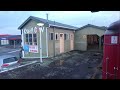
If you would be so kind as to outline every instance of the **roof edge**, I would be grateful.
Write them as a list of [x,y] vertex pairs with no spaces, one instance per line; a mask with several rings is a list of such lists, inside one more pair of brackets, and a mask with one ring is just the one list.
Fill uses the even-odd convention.
[[[39,19],[39,17],[34,17],[34,16],[31,16],[27,18],[18,28],[18,29],[22,29],[22,27],[24,27],[26,25],[26,23],[28,23],[29,22],[29,20],[34,20],[40,22],[40,20],[38,20]],[[74,28],[74,26],[72,26],[73,28],[70,27],[64,27],[64,26],[54,25],[49,23],[48,24],[51,26],[58,27],[58,28],[61,27],[61,28],[66,28],[66,29],[76,30],[77,29],[77,27]],[[42,23],[45,23],[45,22],[41,21]],[[49,21],[51,21],[50,19]],[[58,21],[57,23],[59,23]],[[38,18],[38,19],[37,18]],[[41,18],[42,19],[42,18]],[[45,19],[46,20],[46,19]],[[62,24],[62,23],[61,23]],[[67,24],[66,24],[67,25]]]
[[88,25],[85,25],[75,30],[81,30],[85,28],[90,27],[97,28],[102,30],[106,30],[108,28],[105,26],[98,26],[90,24],[86,24]]

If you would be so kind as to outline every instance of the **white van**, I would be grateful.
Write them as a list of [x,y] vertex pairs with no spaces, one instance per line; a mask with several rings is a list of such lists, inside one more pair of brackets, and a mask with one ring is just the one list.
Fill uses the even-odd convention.
[[19,64],[18,61],[17,57],[10,55],[3,55],[1,56],[0,57],[0,70],[6,69],[14,66]]

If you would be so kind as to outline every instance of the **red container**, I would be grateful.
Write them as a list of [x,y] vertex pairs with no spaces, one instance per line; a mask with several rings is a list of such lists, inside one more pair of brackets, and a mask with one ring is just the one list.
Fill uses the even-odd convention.
[[119,26],[120,28],[120,23],[116,25],[116,23],[115,23],[111,25],[106,31],[104,35],[104,51],[103,56],[102,71],[102,79],[120,79],[120,30]]

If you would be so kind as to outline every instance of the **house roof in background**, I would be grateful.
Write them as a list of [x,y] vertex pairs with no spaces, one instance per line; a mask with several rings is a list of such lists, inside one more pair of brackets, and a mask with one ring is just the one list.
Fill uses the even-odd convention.
[[81,27],[75,30],[81,30],[88,27],[91,27],[103,30],[106,30],[108,28],[104,26],[98,26],[90,24],[88,24],[86,25]]
[[11,35],[7,36],[2,36],[1,35],[0,40],[4,39],[13,40],[21,39],[21,35]]

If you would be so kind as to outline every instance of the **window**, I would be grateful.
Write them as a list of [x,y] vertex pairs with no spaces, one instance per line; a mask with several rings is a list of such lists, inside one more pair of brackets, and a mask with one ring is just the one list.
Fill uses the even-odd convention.
[[60,37],[64,36],[62,35],[64,34],[60,34]]
[[52,32],[51,34],[50,32],[50,40],[53,40],[53,36],[54,37]]
[[26,34],[26,42],[30,42],[28,40],[28,34]]
[[64,40],[69,40],[69,34],[64,34]]
[[7,58],[3,60],[3,63],[10,63],[18,60],[17,59],[16,57],[11,57],[13,58]]
[[66,38],[66,34],[64,34],[64,40],[66,40],[67,36]]
[[59,39],[58,34],[59,33],[56,33],[55,36],[55,40],[59,40],[58,37]]
[[34,45],[37,45],[37,34],[33,34],[33,39]]
[[9,40],[1,40],[1,45],[5,45],[9,44],[8,41]]
[[32,34],[29,34],[29,42],[32,43]]
[[25,43],[29,45],[37,45],[37,34],[26,34],[26,42]]

